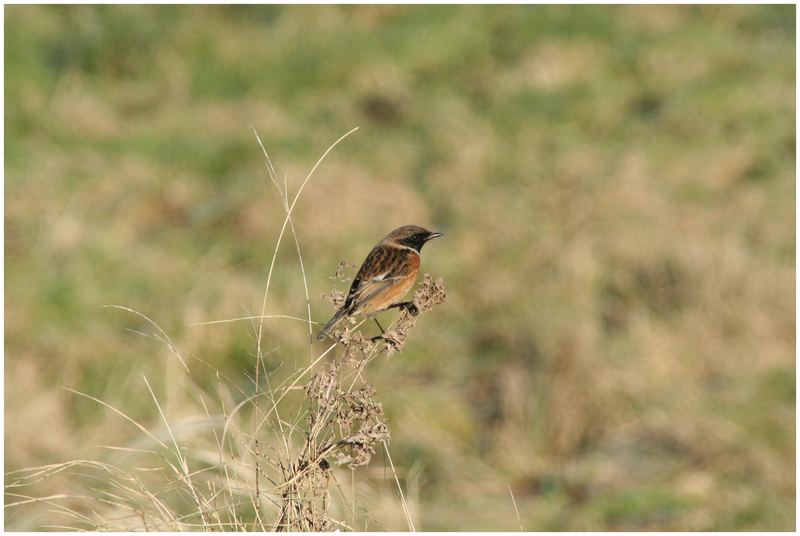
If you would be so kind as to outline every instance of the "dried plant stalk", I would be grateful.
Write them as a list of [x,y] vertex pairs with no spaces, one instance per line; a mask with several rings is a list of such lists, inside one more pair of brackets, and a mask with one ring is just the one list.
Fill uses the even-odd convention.
[[[325,531],[344,526],[344,522],[329,516],[331,473],[331,462],[354,469],[369,464],[378,444],[390,440],[391,434],[375,388],[363,379],[362,373],[368,362],[385,350],[387,356],[401,351],[419,316],[447,300],[442,279],[434,280],[426,273],[412,300],[417,309],[416,315],[404,309],[390,328],[379,338],[366,338],[359,329],[362,324],[334,331],[333,335],[341,346],[341,353],[313,376],[303,389],[308,407],[304,442],[296,458],[285,464],[284,479],[281,496],[281,513],[275,526],[277,530],[300,531]],[[339,308],[344,300],[344,294],[335,290],[323,296]],[[336,280],[345,281],[343,270],[349,265],[341,262],[335,276]],[[357,378],[364,380],[362,387],[354,388]],[[356,378],[348,382],[352,375]]]

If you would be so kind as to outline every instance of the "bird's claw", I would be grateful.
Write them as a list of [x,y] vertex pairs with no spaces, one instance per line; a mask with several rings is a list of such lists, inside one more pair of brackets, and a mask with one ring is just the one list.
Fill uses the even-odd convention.
[[409,314],[410,314],[415,317],[419,314],[419,310],[417,306],[412,302],[406,302],[403,306],[402,308],[409,312]]

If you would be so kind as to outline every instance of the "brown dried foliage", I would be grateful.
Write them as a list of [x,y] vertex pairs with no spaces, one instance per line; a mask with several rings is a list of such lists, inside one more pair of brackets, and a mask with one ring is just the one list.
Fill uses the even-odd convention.
[[[369,362],[385,350],[387,357],[401,351],[420,314],[430,311],[433,307],[446,301],[446,295],[442,279],[434,280],[426,273],[412,300],[417,309],[414,314],[404,308],[390,327],[381,337],[366,338],[359,329],[362,324],[334,331],[333,336],[341,346],[341,354],[313,376],[304,389],[308,405],[306,438],[297,458],[284,469],[284,490],[281,496],[281,514],[276,525],[276,530],[303,531],[325,531],[347,526],[329,516],[329,487],[332,479],[331,462],[354,469],[369,464],[377,445],[390,439],[390,430],[375,388],[364,379],[363,372]],[[323,296],[339,308],[344,301],[344,293],[334,290]],[[343,271],[349,264],[341,263],[334,278],[346,282]],[[353,388],[359,378],[364,383],[361,387]]]

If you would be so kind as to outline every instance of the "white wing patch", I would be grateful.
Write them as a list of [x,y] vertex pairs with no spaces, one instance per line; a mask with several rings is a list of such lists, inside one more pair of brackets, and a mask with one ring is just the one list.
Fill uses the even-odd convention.
[[384,280],[389,273],[388,271],[387,271],[372,278],[372,281],[376,281],[375,282]]

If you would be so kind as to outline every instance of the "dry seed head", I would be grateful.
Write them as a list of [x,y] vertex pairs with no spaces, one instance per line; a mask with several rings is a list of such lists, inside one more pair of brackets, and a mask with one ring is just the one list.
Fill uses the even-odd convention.
[[353,279],[346,277],[346,271],[355,267],[356,265],[355,263],[348,261],[341,261],[338,265],[336,270],[334,274],[330,279],[332,279],[344,282],[350,281]]
[[418,315],[428,312],[436,305],[446,302],[446,294],[443,281],[440,277],[434,282],[429,274],[425,274],[419,287],[414,294],[413,303],[418,311],[417,315],[413,315],[407,310],[403,310],[398,317],[396,325],[393,329],[386,331],[383,336],[383,341],[386,346],[387,357],[402,350],[411,329],[415,326]]
[[346,293],[336,290],[332,290],[327,293],[320,294],[320,299],[324,299],[332,303],[337,309],[344,305],[346,298]]
[[415,293],[414,298],[414,303],[418,308],[421,314],[428,311],[436,305],[446,302],[446,294],[443,279],[439,277],[434,283],[429,273],[426,273],[420,286]]
[[339,411],[336,418],[338,424],[350,427],[356,419],[365,422],[372,419],[378,420],[383,417],[383,411],[382,404],[375,399],[376,393],[375,388],[371,385],[367,385],[358,390],[350,393],[343,394],[343,402],[339,407]]

